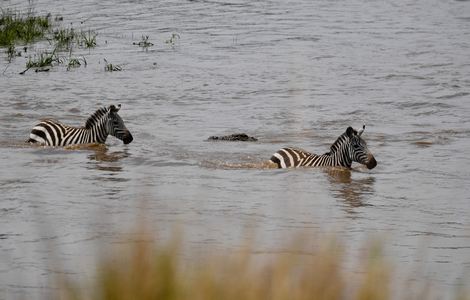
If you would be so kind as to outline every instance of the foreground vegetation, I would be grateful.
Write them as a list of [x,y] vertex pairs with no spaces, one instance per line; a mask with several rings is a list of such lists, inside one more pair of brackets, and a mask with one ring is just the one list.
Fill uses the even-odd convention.
[[[99,262],[98,271],[93,283],[75,282],[62,278],[60,299],[208,299],[326,299],[330,300],[341,299],[393,299],[395,294],[391,287],[392,268],[385,260],[379,243],[372,243],[366,247],[364,258],[359,260],[358,271],[347,270],[344,261],[344,248],[337,240],[331,239],[307,245],[305,237],[286,245],[287,253],[254,255],[252,247],[246,247],[235,253],[211,253],[209,248],[201,255],[184,256],[181,243],[176,239],[164,244],[149,242],[147,237],[139,237],[138,241],[132,243],[126,248],[113,249],[114,255],[108,255]],[[419,288],[406,285],[400,299],[440,299],[432,296],[430,287]],[[455,299],[470,299],[461,292],[457,292]]]

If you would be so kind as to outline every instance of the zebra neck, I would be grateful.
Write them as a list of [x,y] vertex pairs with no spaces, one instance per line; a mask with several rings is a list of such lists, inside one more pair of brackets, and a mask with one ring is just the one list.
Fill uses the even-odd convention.
[[91,126],[92,127],[87,128],[83,128],[86,132],[85,136],[87,137],[86,139],[88,143],[105,143],[107,138],[109,134],[107,125],[106,124],[106,119],[102,119]]
[[348,147],[345,145],[340,146],[336,151],[326,153],[320,156],[324,156],[326,161],[328,161],[330,166],[340,166],[350,168],[352,164],[352,161],[348,152]]

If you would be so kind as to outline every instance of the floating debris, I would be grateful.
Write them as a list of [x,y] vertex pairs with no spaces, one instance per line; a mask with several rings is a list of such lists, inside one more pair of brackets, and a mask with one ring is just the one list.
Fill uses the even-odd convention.
[[118,71],[122,71],[122,67],[119,65],[114,64],[110,63],[105,59],[104,58],[105,66],[105,71],[109,72]]
[[254,137],[248,136],[247,134],[243,133],[236,133],[238,134],[234,134],[223,136],[211,136],[206,140],[211,141],[257,141],[258,139]]
[[133,45],[136,45],[143,48],[147,48],[154,45],[154,44],[148,41],[149,37],[147,34],[146,36],[142,35],[142,40],[139,42],[138,43],[134,42],[133,41]]

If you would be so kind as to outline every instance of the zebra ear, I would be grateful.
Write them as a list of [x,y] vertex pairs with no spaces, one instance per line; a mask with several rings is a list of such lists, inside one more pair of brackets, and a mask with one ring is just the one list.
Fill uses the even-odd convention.
[[358,136],[361,136],[365,129],[365,123],[362,128],[358,131]]
[[353,138],[351,137],[355,134],[355,130],[351,127],[349,126],[346,131],[346,133],[348,137]]
[[117,107],[113,105],[110,105],[109,107],[109,111],[115,113],[119,111],[121,107],[121,106],[119,103]]

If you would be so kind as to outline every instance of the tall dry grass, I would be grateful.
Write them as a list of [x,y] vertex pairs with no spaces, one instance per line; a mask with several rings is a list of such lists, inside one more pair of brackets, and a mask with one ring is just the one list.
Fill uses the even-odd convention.
[[[345,266],[344,247],[337,239],[316,239],[306,242],[305,235],[301,238],[285,245],[285,249],[293,249],[282,253],[270,254],[254,254],[252,247],[248,246],[237,252],[225,253],[213,253],[208,248],[206,253],[195,255],[183,254],[181,243],[177,237],[165,243],[159,243],[142,238],[123,247],[114,248],[108,255],[101,258],[95,280],[91,285],[62,279],[60,299],[189,299],[196,300],[217,299],[232,300],[271,299],[275,300],[292,299],[323,299],[327,300],[352,299],[371,300],[392,298],[391,284],[392,266],[384,258],[382,244],[377,242],[370,243],[365,246],[364,256],[359,259],[357,270],[352,271]],[[401,292],[407,299],[437,299],[430,296],[429,288]],[[469,299],[467,294],[461,292],[456,294],[456,299]]]

